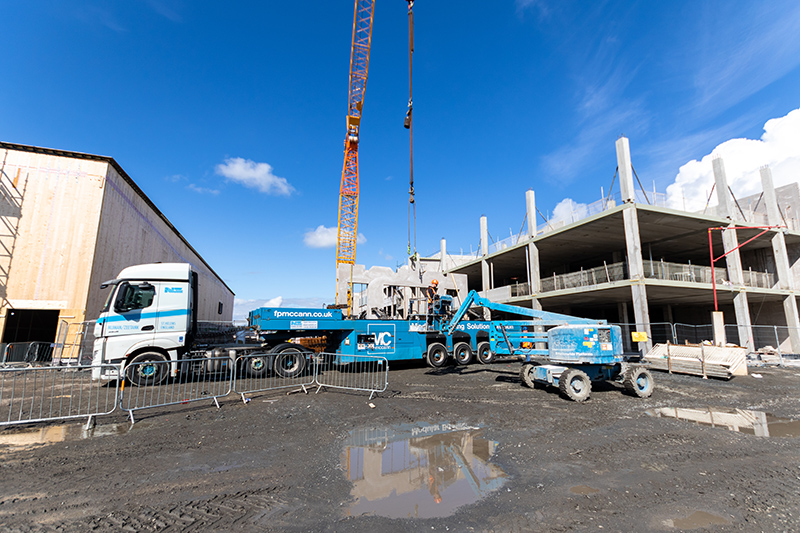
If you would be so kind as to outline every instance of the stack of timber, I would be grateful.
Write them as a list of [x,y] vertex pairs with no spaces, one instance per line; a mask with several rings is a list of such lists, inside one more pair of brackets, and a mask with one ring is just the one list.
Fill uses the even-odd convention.
[[682,345],[668,343],[664,344],[656,344],[644,358],[644,362],[652,369],[685,374],[726,379],[730,379],[734,376],[747,375],[747,368],[746,359],[747,349],[739,346],[716,346],[708,344],[688,344]]

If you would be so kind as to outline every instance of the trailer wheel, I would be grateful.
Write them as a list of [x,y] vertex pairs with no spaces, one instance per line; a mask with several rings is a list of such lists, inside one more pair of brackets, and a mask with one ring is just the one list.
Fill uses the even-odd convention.
[[277,346],[273,349],[273,353],[277,354],[274,361],[274,369],[277,375],[284,378],[295,378],[302,374],[306,366],[306,351],[300,346],[290,343],[284,343]]
[[465,342],[460,342],[455,345],[453,352],[454,357],[456,361],[459,365],[467,365],[471,363],[473,359],[473,352],[469,343]]
[[246,372],[249,376],[257,378],[266,375],[269,370],[269,357],[260,355],[258,356],[246,356],[243,358]]
[[536,388],[536,383],[534,379],[534,368],[536,365],[530,363],[526,363],[522,365],[520,372],[520,379],[524,385],[530,388]]
[[427,356],[427,363],[432,367],[439,368],[445,365],[447,361],[448,355],[447,349],[442,343],[435,342],[428,345]]
[[561,393],[571,400],[578,402],[583,402],[589,398],[591,391],[591,382],[587,374],[577,369],[569,368],[564,370],[559,378],[559,389]]
[[491,351],[490,343],[485,341],[478,344],[477,349],[477,358],[480,363],[485,364],[489,364],[493,362],[496,356]]
[[654,382],[653,377],[648,369],[639,366],[635,366],[627,369],[624,375],[623,382],[624,389],[630,394],[642,398],[646,398],[651,396],[654,389]]
[[158,385],[164,382],[169,374],[169,364],[166,357],[162,354],[157,352],[145,352],[134,357],[127,366],[125,370],[125,376],[132,385],[139,386],[143,386]]

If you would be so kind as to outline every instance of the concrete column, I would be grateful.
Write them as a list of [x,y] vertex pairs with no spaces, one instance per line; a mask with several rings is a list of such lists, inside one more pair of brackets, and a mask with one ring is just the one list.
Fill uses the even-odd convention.
[[445,273],[446,267],[446,259],[447,255],[446,246],[446,239],[442,238],[440,241],[440,271]]
[[726,174],[722,157],[716,156],[712,160],[712,164],[715,181],[715,188],[718,201],[718,216],[725,218],[732,218],[733,208],[726,177]]
[[712,314],[713,340],[714,344],[718,346],[723,346],[727,344],[724,322],[724,317],[722,312],[714,311]]
[[652,346],[649,312],[646,291],[643,260],[641,254],[641,243],[640,239],[637,214],[635,205],[631,204],[623,210],[623,218],[627,252],[628,270],[631,283],[631,291],[634,314],[637,331],[647,331],[648,341],[644,343],[639,343],[639,350],[649,351]]
[[[622,326],[623,344],[623,349],[628,352],[632,351],[630,332],[630,326],[624,325]],[[628,312],[627,303],[621,301],[618,305],[618,313],[622,324],[629,324],[629,317]]]
[[482,256],[488,255],[488,222],[486,216],[481,216],[480,221],[480,252]]
[[633,180],[632,166],[630,152],[629,140],[626,137],[622,136],[616,140],[616,152],[618,165],[618,169],[622,199],[622,203],[635,203],[635,190]]
[[529,242],[527,246],[528,280],[530,291],[532,296],[537,295],[541,289],[540,269],[539,260],[539,254],[537,246],[533,242]]
[[[794,291],[796,287],[789,260],[784,233],[778,231],[772,238],[772,247],[780,289]],[[769,225],[782,225],[783,221],[779,209],[771,172],[769,166],[763,166],[760,170],[763,191]],[[783,304],[786,323],[789,328],[790,341],[793,353],[800,353],[800,317],[798,317],[798,308],[795,294],[790,294],[784,297]]]
[[526,203],[527,225],[527,233],[530,238],[536,237],[536,219],[535,194],[533,190],[528,190],[526,193]]

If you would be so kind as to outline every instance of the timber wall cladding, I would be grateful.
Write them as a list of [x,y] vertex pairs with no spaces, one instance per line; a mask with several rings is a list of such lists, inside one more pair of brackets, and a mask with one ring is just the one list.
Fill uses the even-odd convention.
[[[187,262],[199,273],[200,295],[198,316],[200,320],[230,320],[233,303],[233,295],[183,239],[170,226],[112,166],[108,166],[95,261],[92,271],[93,284],[89,289],[89,303],[86,314],[90,318],[96,317],[104,301],[105,291],[100,291],[99,284],[108,279],[112,279],[124,268],[131,265],[152,262]],[[223,315],[217,314],[218,302],[223,302]]]
[[[17,180],[17,188],[21,196],[20,214],[13,255],[10,259],[8,281],[8,300],[59,302],[58,308],[84,309],[102,202],[102,186],[107,166],[105,162],[10,150],[6,150],[4,172]],[[15,222],[3,220],[6,224]]]

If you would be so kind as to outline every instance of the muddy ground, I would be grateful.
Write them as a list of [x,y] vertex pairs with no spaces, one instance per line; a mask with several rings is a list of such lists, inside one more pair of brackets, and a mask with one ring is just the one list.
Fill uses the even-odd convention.
[[[763,411],[784,419],[800,420],[800,368],[755,368],[762,378],[747,376],[724,381],[655,373],[657,388],[651,399],[632,398],[611,385],[596,386],[589,401],[581,405],[565,400],[552,390],[524,388],[518,376],[519,363],[500,362],[487,366],[452,367],[436,370],[414,365],[390,371],[388,390],[372,400],[362,393],[335,392],[254,395],[247,405],[233,396],[223,399],[219,410],[209,402],[143,411],[130,431],[121,412],[100,418],[93,437],[25,447],[0,444],[0,528],[4,531],[505,531],[800,531],[800,438],[758,436],[669,418],[649,416],[645,411],[664,407],[745,409]],[[390,432],[396,427],[439,427],[444,421],[456,427],[482,428],[475,435],[492,443],[491,452],[481,451],[489,477],[503,471],[502,485],[475,502],[455,508],[451,515],[428,518],[394,518],[358,513],[342,451],[360,429]],[[413,509],[446,509],[449,481],[433,480],[449,468],[432,468],[428,481],[401,465],[396,470],[421,488],[428,501],[415,503]],[[0,430],[5,439],[20,428]],[[382,508],[396,507],[390,497]],[[407,505],[397,493],[396,506]],[[431,488],[442,481],[441,493]]]

